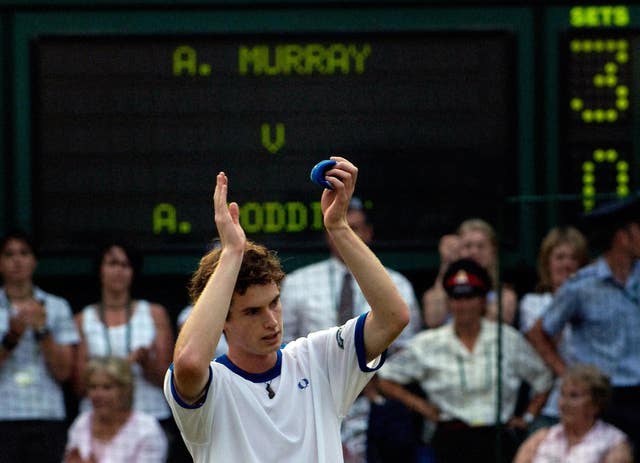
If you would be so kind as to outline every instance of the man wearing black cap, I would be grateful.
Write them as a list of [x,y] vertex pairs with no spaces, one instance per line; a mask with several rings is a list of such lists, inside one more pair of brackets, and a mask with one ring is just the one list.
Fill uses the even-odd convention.
[[[487,306],[486,295],[492,286],[488,272],[472,260],[462,259],[452,263],[443,275],[443,284],[453,318],[453,322],[439,328],[421,332],[410,340],[405,350],[392,357],[379,372],[380,388],[386,395],[402,402],[428,419],[437,423],[436,431],[432,443],[438,462],[496,461],[497,359],[498,324],[483,317]],[[524,428],[539,412],[547,397],[552,377],[544,363],[518,331],[509,326],[502,325],[503,344],[502,359],[502,397],[500,422],[511,428]],[[533,395],[527,407],[526,419],[513,416],[519,386],[522,380],[532,385]],[[517,444],[504,432],[501,449],[502,461],[511,461]],[[412,393],[402,386],[417,381],[428,396],[428,400]]]
[[[608,375],[613,386],[612,404],[603,418],[625,432],[633,443],[636,461],[640,458],[640,287],[640,197],[635,195],[629,199],[605,204],[585,217],[592,245],[604,247],[602,255],[590,265],[580,270],[559,289],[550,307],[530,332],[530,340],[557,376],[561,376],[567,366],[577,363],[592,364]],[[560,358],[552,337],[562,331],[567,324],[572,328],[569,343],[570,358]]]

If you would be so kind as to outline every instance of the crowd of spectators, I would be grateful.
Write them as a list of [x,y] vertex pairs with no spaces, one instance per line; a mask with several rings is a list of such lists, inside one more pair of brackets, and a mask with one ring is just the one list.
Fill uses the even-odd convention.
[[[411,323],[389,349],[389,357],[344,418],[342,432],[344,459],[349,463],[417,462],[498,461],[535,462],[628,462],[638,460],[640,409],[640,200],[636,197],[600,207],[585,218],[583,232],[574,226],[553,227],[541,241],[537,265],[538,279],[519,299],[515,288],[500,279],[498,236],[490,224],[476,217],[462,222],[455,232],[443,236],[438,247],[441,263],[433,285],[421,296],[421,308],[410,281],[397,271],[386,269],[411,311]],[[122,243],[109,243],[98,255],[96,269],[101,289],[94,302],[74,313],[68,302],[37,287],[33,279],[37,264],[36,248],[27,234],[17,231],[6,234],[0,243],[0,398],[0,432],[5,437],[0,462],[190,461],[162,392],[163,379],[171,361],[176,332],[190,315],[191,305],[182,310],[174,330],[168,310],[160,304],[132,297],[131,284],[138,268],[137,255]],[[330,258],[290,273],[281,286],[285,343],[314,331],[338,325],[369,310],[368,304],[327,237]],[[374,241],[373,228],[359,199],[354,198],[348,212],[349,225],[366,244]],[[63,384],[72,387],[81,410],[77,417],[65,415]],[[226,345],[223,335],[215,356],[225,354]],[[589,249],[601,252],[591,261]]]

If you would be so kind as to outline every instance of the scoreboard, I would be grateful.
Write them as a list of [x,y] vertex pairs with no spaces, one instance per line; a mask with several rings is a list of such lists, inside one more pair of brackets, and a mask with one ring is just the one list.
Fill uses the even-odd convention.
[[[570,27],[552,37],[559,51],[558,58],[559,129],[557,149],[560,177],[557,190],[564,194],[577,194],[581,197],[577,208],[588,213],[596,205],[598,196],[624,197],[637,188],[638,161],[637,120],[638,102],[636,97],[638,52],[639,31],[633,28],[632,20],[638,21],[638,9],[623,6],[573,7],[566,18]],[[563,17],[550,11],[549,25],[557,28]]]
[[512,263],[534,262],[541,235],[553,224],[570,223],[605,199],[626,196],[639,187],[640,151],[637,86],[639,81],[640,7],[622,4],[611,5],[504,2],[500,5],[463,4],[411,1],[393,7],[377,1],[358,1],[360,8],[338,8],[330,2],[291,1],[272,6],[229,1],[167,11],[157,7],[85,10],[69,0],[59,9],[15,9],[10,36],[12,59],[6,75],[12,95],[10,149],[5,224],[16,223],[33,231],[47,256],[86,255],[98,240],[124,235],[149,256],[198,254],[215,235],[211,199],[216,172],[224,170],[230,177],[230,199],[240,203],[241,221],[249,237],[290,255],[303,255],[324,249],[319,188],[308,179],[311,166],[335,153],[353,160],[360,170],[357,191],[374,223],[376,246],[393,266],[403,269],[437,265],[437,240],[467,217],[482,217],[498,227],[504,254]]
[[212,237],[211,194],[216,172],[224,170],[230,177],[230,198],[239,202],[242,226],[253,238],[281,249],[302,249],[322,238],[321,190],[308,180],[311,166],[335,153],[349,158],[361,169],[356,193],[376,218],[377,243],[398,248],[414,248],[425,242],[435,242],[457,222],[472,215],[492,216],[505,195],[516,193],[516,171],[513,36],[502,32],[414,33],[342,34],[113,37],[98,36],[44,37],[34,42],[36,140],[34,198],[43,211],[36,224],[47,247],[62,249],[93,242],[103,234],[126,233],[149,251],[204,243]]

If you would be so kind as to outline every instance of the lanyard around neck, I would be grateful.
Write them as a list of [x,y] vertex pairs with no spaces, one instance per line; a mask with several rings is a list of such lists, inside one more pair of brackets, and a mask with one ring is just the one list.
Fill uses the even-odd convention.
[[[127,355],[131,352],[131,330],[130,323],[132,312],[132,302],[130,299],[125,306],[126,313],[125,332],[125,351]],[[104,328],[103,334],[104,332],[105,343],[107,350],[107,356],[111,356],[112,352],[112,348],[109,333],[109,327],[106,322],[105,311],[104,305],[101,301],[98,305],[99,316]]]

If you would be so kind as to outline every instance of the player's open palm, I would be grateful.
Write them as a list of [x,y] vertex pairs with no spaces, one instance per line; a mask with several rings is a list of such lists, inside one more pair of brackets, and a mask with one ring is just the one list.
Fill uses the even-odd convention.
[[237,203],[233,202],[227,206],[228,180],[224,172],[220,172],[217,176],[216,181],[216,186],[214,194],[214,216],[216,225],[220,238],[223,249],[224,248],[244,249],[246,238],[245,233],[240,224],[239,219],[239,207]]

